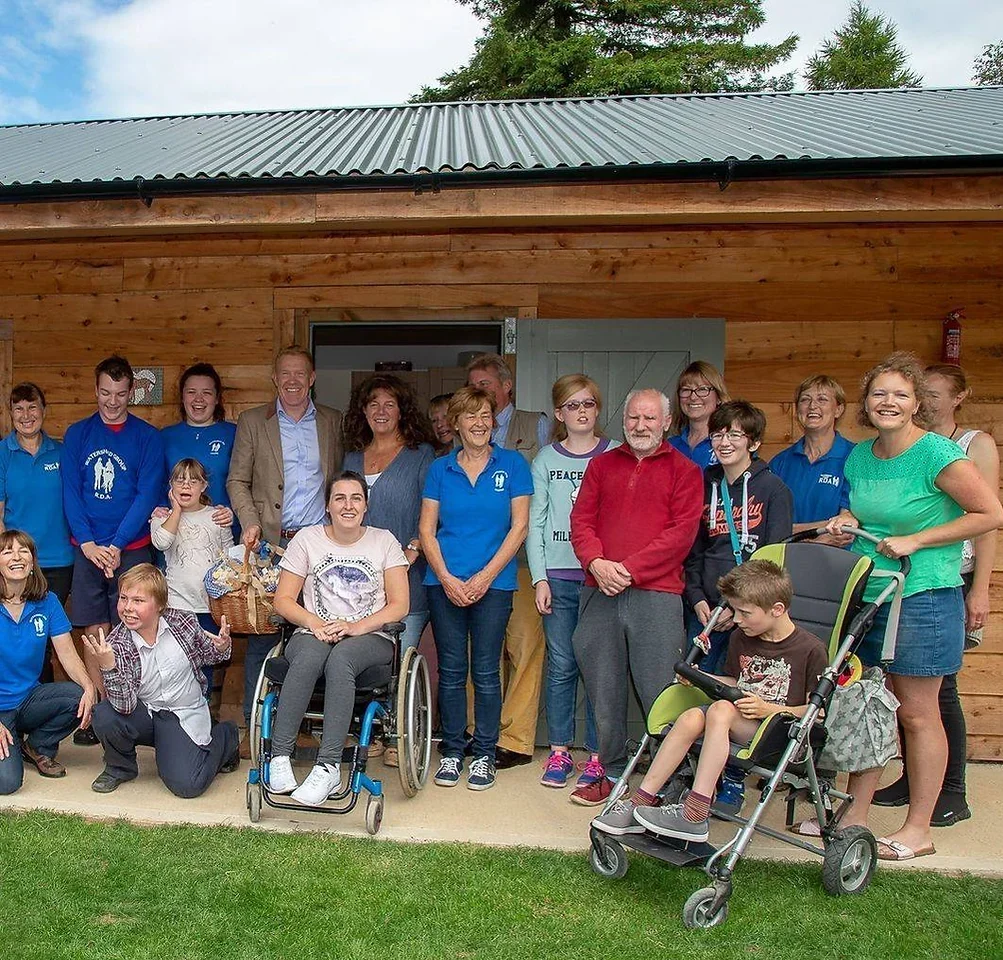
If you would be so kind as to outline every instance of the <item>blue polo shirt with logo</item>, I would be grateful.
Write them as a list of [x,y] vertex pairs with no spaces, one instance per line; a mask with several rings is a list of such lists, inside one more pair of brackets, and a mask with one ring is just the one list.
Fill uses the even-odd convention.
[[[423,498],[439,502],[439,524],[437,539],[447,568],[451,574],[465,580],[483,568],[497,552],[511,528],[511,499],[521,496],[531,496],[534,488],[529,466],[521,453],[492,445],[487,464],[473,485],[457,460],[460,447],[432,463],[427,472]],[[514,591],[517,587],[517,561],[514,556],[491,585],[493,589]],[[429,566],[423,582],[427,585],[440,585],[440,581]]]
[[807,523],[829,519],[837,515],[841,509],[849,509],[849,488],[844,476],[845,461],[855,445],[837,432],[831,450],[812,464],[804,452],[804,438],[774,456],[769,464],[770,470],[786,484],[792,492],[794,501],[794,523]]
[[44,568],[70,566],[74,562],[69,529],[63,507],[61,458],[63,445],[42,433],[40,450],[33,455],[21,447],[13,430],[0,444],[0,502],[4,503],[4,524],[7,529],[17,529],[27,532],[36,543],[39,566]]
[[719,463],[713,449],[709,437],[704,438],[696,446],[691,448],[688,441],[689,435],[689,427],[687,426],[677,435],[668,438],[669,444],[693,462],[699,466],[701,470],[706,470],[707,467]]
[[0,665],[0,711],[16,709],[38,684],[41,672],[48,638],[71,632],[71,625],[57,597],[49,591],[42,600],[26,602],[19,620],[15,622],[6,606],[0,603]]
[[[236,424],[225,421],[221,421],[197,428],[183,421],[161,429],[165,452],[165,462],[168,480],[172,469],[180,460],[188,458],[199,460],[206,469],[209,480],[208,494],[215,506],[231,506],[226,489],[226,483],[236,430]],[[163,504],[168,503],[165,489]]]

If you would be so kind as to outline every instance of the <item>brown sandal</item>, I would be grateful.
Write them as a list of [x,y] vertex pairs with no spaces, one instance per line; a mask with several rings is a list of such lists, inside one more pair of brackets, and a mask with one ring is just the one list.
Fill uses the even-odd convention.
[[41,776],[49,778],[60,778],[66,775],[65,766],[53,758],[41,754],[32,747],[26,739],[21,742],[21,749],[24,760],[35,766]]

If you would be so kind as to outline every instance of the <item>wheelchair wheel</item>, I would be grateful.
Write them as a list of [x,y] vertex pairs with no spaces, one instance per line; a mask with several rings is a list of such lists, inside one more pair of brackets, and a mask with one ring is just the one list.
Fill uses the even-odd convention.
[[370,796],[366,806],[365,819],[365,824],[367,832],[371,835],[375,835],[379,832],[382,821],[384,806],[384,797],[382,796]]
[[[251,766],[258,766],[260,749],[261,733],[261,718],[262,702],[267,694],[270,683],[264,672],[264,661],[255,686],[251,707],[248,730]],[[266,659],[279,655],[281,651],[281,646],[277,644],[269,652]]]
[[827,893],[836,896],[860,893],[867,888],[872,878],[876,864],[876,842],[871,832],[864,827],[854,825],[838,831],[826,848],[823,860],[822,875],[823,886]]
[[711,914],[710,910],[717,893],[714,887],[705,887],[697,891],[688,898],[683,908],[683,920],[685,927],[693,929],[701,929],[713,927],[724,923],[728,915],[728,904],[727,899],[722,903],[715,914]]
[[409,648],[403,657],[397,691],[396,722],[398,745],[398,772],[403,792],[408,798],[413,796],[425,785],[430,767],[432,726],[430,681],[426,661],[415,648]]
[[252,784],[248,783],[246,787],[246,802],[249,818],[252,823],[256,823],[260,820],[262,805],[262,797],[260,784]]
[[626,875],[629,865],[625,849],[621,843],[610,837],[605,835],[591,846],[589,859],[590,865],[594,872],[607,879],[615,880],[620,879]]

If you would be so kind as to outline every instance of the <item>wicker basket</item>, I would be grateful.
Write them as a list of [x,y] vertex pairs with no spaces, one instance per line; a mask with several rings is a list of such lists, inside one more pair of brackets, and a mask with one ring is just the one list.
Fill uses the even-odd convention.
[[209,597],[210,612],[218,625],[224,615],[233,633],[263,635],[278,633],[278,627],[272,623],[273,605],[266,590],[257,576],[255,564],[251,560],[251,548],[245,547],[244,562],[236,573],[241,586],[217,598]]

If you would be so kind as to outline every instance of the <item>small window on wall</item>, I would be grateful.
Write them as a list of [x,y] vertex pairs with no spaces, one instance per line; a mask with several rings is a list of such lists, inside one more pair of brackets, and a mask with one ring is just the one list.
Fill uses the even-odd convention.
[[465,366],[468,360],[481,352],[500,353],[502,340],[502,324],[497,322],[453,323],[348,323],[338,323],[312,325],[313,350],[317,376],[315,391],[317,401],[344,410],[348,403],[353,386],[378,369],[394,373],[411,384],[423,404],[437,394],[450,393],[465,382]]

